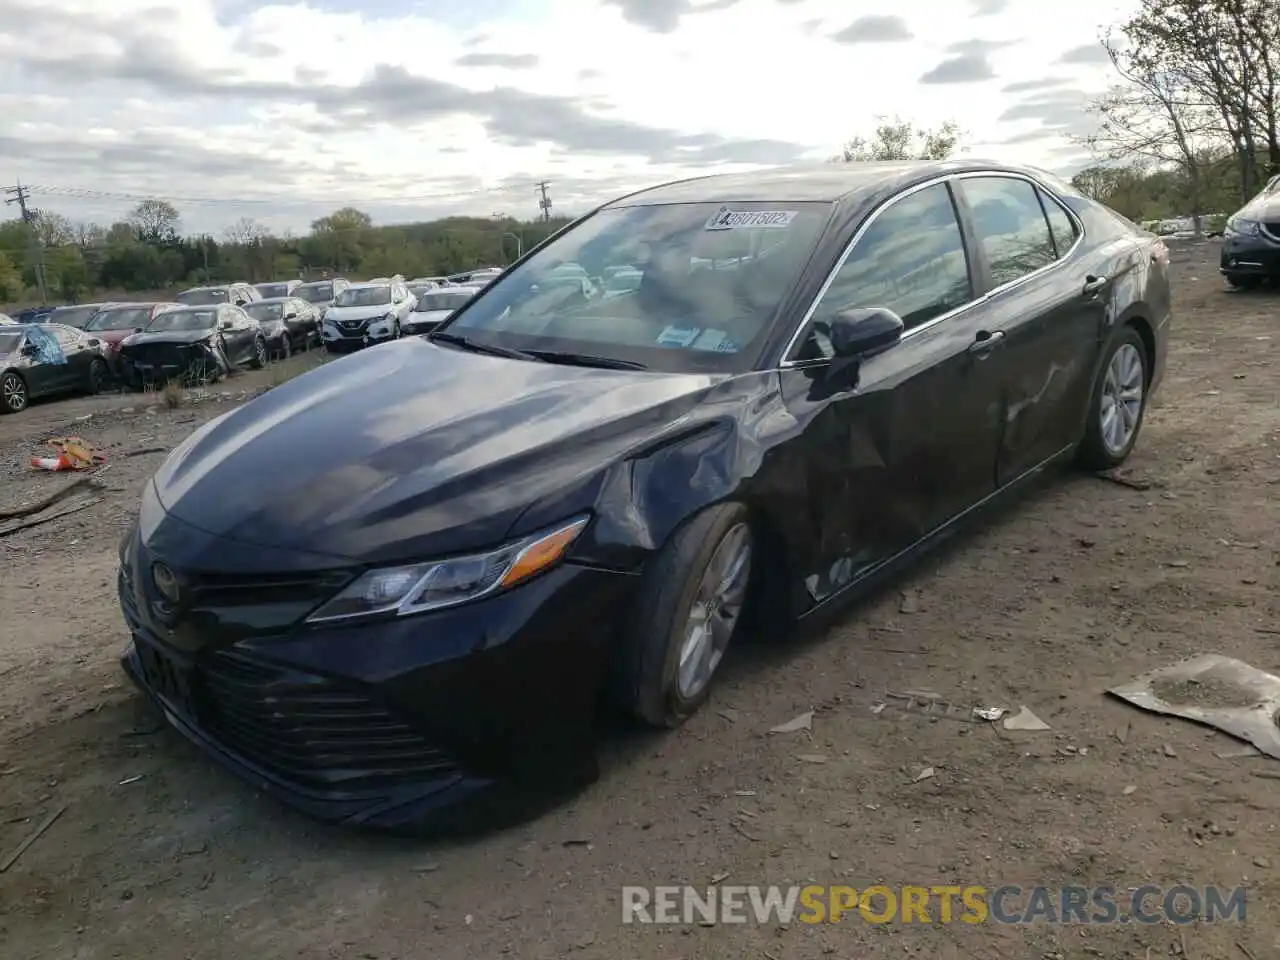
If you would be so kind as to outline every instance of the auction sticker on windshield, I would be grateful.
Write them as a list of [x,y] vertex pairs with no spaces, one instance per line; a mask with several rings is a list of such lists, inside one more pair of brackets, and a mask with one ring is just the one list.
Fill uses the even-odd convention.
[[727,207],[723,207],[707,222],[705,230],[721,230],[745,228],[787,228],[797,215],[797,211],[734,211]]
[[694,327],[685,328],[676,326],[667,326],[656,340],[658,346],[689,347],[698,337],[702,328]]

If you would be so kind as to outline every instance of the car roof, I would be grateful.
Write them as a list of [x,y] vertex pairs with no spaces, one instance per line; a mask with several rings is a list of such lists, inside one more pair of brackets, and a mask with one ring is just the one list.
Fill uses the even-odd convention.
[[262,298],[248,305],[252,306],[261,304],[265,304],[284,303],[282,302],[298,299],[292,295],[286,296]]
[[836,202],[889,189],[904,187],[914,182],[951,173],[986,171],[1042,175],[1042,170],[994,161],[966,160],[917,160],[861,162],[839,162],[772,168],[738,173],[714,174],[657,185],[614,200],[605,208],[658,204],[705,202]]
[[393,281],[389,279],[385,280],[376,280],[357,282],[351,283],[349,289],[375,288],[380,287],[386,287],[391,285]]

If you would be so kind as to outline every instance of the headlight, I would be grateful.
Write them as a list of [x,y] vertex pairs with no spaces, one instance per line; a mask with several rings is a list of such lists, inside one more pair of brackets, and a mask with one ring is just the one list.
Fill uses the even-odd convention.
[[586,526],[589,518],[582,516],[548,531],[543,531],[486,553],[425,563],[375,569],[365,573],[309,617],[309,623],[334,622],[379,615],[403,616],[459,605],[518,585],[558,563]]
[[1260,231],[1259,223],[1255,221],[1234,217],[1227,220],[1224,233],[1240,236],[1257,236]]

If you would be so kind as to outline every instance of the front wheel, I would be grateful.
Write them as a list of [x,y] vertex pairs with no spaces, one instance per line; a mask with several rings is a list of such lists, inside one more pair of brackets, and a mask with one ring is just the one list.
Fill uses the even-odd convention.
[[96,395],[102,392],[106,385],[109,378],[109,369],[107,363],[103,360],[95,358],[91,361],[88,373],[88,382],[87,387],[90,394]]
[[1232,287],[1238,290],[1252,290],[1258,288],[1262,282],[1262,278],[1255,275],[1226,274],[1226,282]]
[[250,363],[251,367],[256,370],[263,369],[267,363],[267,349],[265,339],[258,337],[254,343],[254,351]]
[[0,412],[7,413],[18,413],[27,407],[29,397],[25,382],[18,373],[9,372],[0,377]]
[[292,354],[292,345],[290,337],[288,333],[284,333],[281,338],[281,342],[279,350],[279,356],[281,360],[286,360],[290,358]]
[[691,716],[708,696],[712,680],[740,625],[751,581],[754,540],[745,507],[730,502],[706,509],[672,535],[644,574],[619,673],[621,697],[630,711],[646,722],[657,727],[675,727]]
[[1126,460],[1134,447],[1144,418],[1149,378],[1147,368],[1149,360],[1144,342],[1135,328],[1127,325],[1112,345],[1094,393],[1085,434],[1078,455],[1081,465],[1087,469],[1098,471],[1114,468]]

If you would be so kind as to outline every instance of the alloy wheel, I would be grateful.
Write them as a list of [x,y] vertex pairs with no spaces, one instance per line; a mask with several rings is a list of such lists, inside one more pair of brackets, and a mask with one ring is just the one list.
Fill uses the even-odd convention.
[[283,359],[288,359],[292,354],[292,344],[289,336],[287,333],[282,335],[281,348],[281,354]]
[[96,395],[101,392],[105,384],[107,376],[107,368],[105,362],[96,359],[91,362],[89,373],[89,388],[91,393]]
[[1109,364],[1104,378],[1100,408],[1101,436],[1109,453],[1118,455],[1125,451],[1135,434],[1145,399],[1145,369],[1143,356],[1133,343],[1124,343],[1116,351]]
[[0,382],[0,400],[3,404],[4,408],[10,412],[19,412],[26,407],[28,399],[25,383],[18,375],[10,373],[5,375]]
[[255,355],[256,363],[260,366],[265,366],[267,361],[267,352],[264,340],[260,339],[255,342]]
[[709,683],[722,659],[739,619],[747,593],[752,559],[752,537],[747,523],[737,523],[723,536],[702,574],[685,626],[677,671],[679,694],[686,699],[696,698]]

